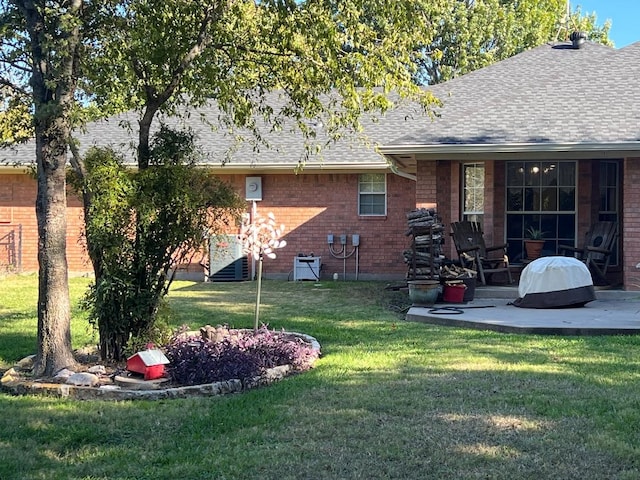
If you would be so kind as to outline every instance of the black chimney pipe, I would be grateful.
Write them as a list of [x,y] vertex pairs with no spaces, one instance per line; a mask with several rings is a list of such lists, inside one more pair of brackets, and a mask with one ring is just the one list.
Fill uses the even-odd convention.
[[574,50],[575,49],[580,49],[585,42],[587,38],[587,36],[585,32],[577,31],[575,31],[571,33],[570,37],[569,37],[572,42]]

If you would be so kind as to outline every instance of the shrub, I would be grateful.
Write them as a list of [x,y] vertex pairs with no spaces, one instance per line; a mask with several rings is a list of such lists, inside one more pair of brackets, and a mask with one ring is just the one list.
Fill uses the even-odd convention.
[[176,334],[165,348],[167,357],[171,362],[168,368],[168,373],[171,379],[178,384],[191,385],[234,379],[244,380],[261,375],[266,369],[282,365],[289,365],[297,372],[310,369],[319,353],[308,343],[295,335],[269,330],[265,325],[257,330],[234,330],[227,327],[217,327],[216,332],[221,333],[216,341],[210,341],[199,335],[188,335],[181,331]]
[[176,131],[162,125],[152,140],[148,167],[133,171],[127,166],[123,157],[111,149],[92,148],[85,157],[85,172],[80,176],[71,176],[70,183],[83,196],[86,225],[85,232],[87,248],[95,274],[95,281],[87,293],[84,304],[89,313],[89,320],[99,331],[100,355],[103,360],[123,360],[128,350],[135,350],[136,346],[128,344],[133,336],[136,342],[153,331],[162,301],[168,293],[177,266],[191,261],[194,254],[203,248],[205,237],[225,231],[237,221],[246,204],[231,185],[205,169],[199,168],[200,154],[193,132]]

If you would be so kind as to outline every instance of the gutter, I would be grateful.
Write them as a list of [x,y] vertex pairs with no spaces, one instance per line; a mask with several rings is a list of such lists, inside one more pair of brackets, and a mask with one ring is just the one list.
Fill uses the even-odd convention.
[[210,164],[204,163],[198,164],[198,168],[205,168],[213,170],[217,173],[222,174],[239,174],[243,173],[252,174],[291,173],[303,174],[312,173],[356,173],[364,171],[389,171],[390,167],[389,162],[383,161],[374,162],[329,164],[321,163],[311,163],[296,165],[297,164],[267,163],[256,162],[252,164]]
[[379,152],[385,155],[399,155],[422,154],[428,156],[441,156],[454,154],[477,155],[528,153],[596,153],[600,156],[611,157],[613,152],[618,156],[640,156],[640,142],[594,143],[582,143],[578,142],[568,143],[539,143],[486,144],[441,144],[431,145],[419,144],[383,145],[378,147]]
[[400,177],[411,180],[415,182],[417,182],[417,175],[411,174],[398,170],[394,168],[392,171],[393,173],[394,174]]
[[[237,164],[203,163],[198,164],[197,167],[209,169],[219,174],[246,174],[295,173],[299,174],[322,173],[326,174],[331,173],[357,173],[365,171],[387,172],[394,169],[389,163],[384,160],[377,162],[334,164],[323,164],[315,163],[298,166],[294,164],[272,163]],[[0,173],[21,173],[30,171],[31,167],[25,164],[0,164]],[[132,163],[124,165],[132,169],[137,169],[137,165]]]

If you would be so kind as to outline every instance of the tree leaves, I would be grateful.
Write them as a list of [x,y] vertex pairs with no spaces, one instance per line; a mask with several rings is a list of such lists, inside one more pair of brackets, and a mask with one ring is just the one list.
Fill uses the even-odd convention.
[[449,0],[449,7],[442,10],[442,16],[433,26],[432,41],[427,37],[419,39],[420,46],[415,52],[418,69],[415,75],[416,82],[423,84],[439,83],[507,58],[523,51],[540,45],[548,41],[566,41],[573,30],[577,29],[587,32],[590,39],[607,45],[611,44],[608,35],[610,24],[606,23],[601,27],[597,25],[595,15],[583,15],[579,7],[567,17],[566,0]]

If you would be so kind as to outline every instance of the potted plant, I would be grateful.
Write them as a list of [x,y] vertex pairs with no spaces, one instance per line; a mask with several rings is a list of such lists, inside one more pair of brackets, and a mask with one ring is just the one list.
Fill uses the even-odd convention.
[[525,240],[525,247],[528,260],[534,260],[540,257],[545,241],[543,238],[545,232],[542,231],[531,226],[527,229],[525,233],[527,238]]

